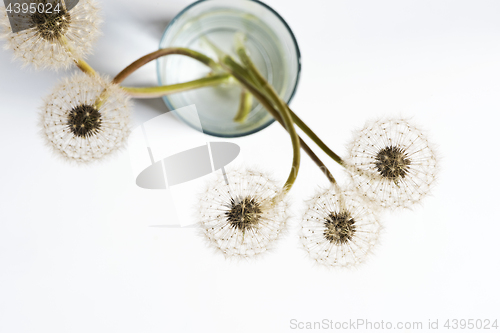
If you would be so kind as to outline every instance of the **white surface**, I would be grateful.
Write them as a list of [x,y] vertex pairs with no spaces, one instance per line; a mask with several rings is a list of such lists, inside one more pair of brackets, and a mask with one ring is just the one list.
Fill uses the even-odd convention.
[[[52,157],[37,133],[37,108],[58,78],[69,73],[35,72],[20,69],[20,62],[11,63],[11,52],[0,51],[0,140],[1,144],[0,185],[0,332],[290,332],[290,319],[305,321],[364,319],[375,321],[419,321],[457,319],[500,319],[498,241],[499,227],[498,126],[500,79],[500,1],[395,1],[267,0],[268,4],[280,12],[294,30],[303,54],[302,80],[292,107],[333,148],[342,154],[353,129],[361,127],[368,118],[398,115],[414,116],[414,120],[429,131],[443,158],[439,185],[421,208],[383,216],[386,227],[381,246],[367,264],[351,272],[315,268],[299,247],[294,220],[290,232],[275,252],[253,262],[229,262],[207,248],[195,229],[152,228],[148,226],[168,223],[167,195],[135,188],[127,153],[90,167],[71,167]],[[104,33],[89,61],[99,72],[113,75],[139,56],[154,50],[168,21],[191,1],[128,1],[108,0],[103,3]],[[281,127],[275,125],[256,135],[234,141],[243,148],[237,163],[263,166],[284,181],[292,155],[288,139]],[[303,207],[301,201],[327,182],[305,156],[302,170],[294,195],[297,216]],[[137,125],[165,111],[161,100],[135,102],[135,117]],[[131,85],[156,84],[154,63],[126,81]],[[329,162],[335,175],[342,175],[341,170]]]

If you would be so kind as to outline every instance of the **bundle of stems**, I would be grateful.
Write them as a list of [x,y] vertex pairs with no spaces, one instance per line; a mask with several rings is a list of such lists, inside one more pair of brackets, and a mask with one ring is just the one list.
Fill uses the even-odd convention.
[[[238,82],[242,88],[240,107],[235,112],[234,122],[245,122],[252,106],[252,97],[256,99],[276,120],[289,134],[292,142],[293,152],[292,166],[287,180],[284,186],[285,193],[289,191],[297,178],[300,167],[301,149],[309,156],[325,175],[332,184],[337,181],[323,162],[297,133],[295,126],[299,127],[315,144],[337,163],[344,165],[343,160],[325,144],[291,109],[259,71],[249,55],[242,36],[236,36],[236,53],[239,58],[239,62],[232,57],[213,46],[217,51],[218,57],[217,61],[199,52],[185,48],[176,47],[161,49],[146,55],[130,64],[115,77],[112,82],[119,85],[130,75],[148,63],[161,57],[172,55],[181,55],[192,58],[209,67],[211,71],[206,77],[183,83],[152,87],[120,87],[130,96],[136,98],[154,98],[200,88],[217,86],[232,81]],[[90,75],[95,75],[95,71],[84,60],[80,59],[76,63],[82,71]],[[96,105],[102,104],[106,97],[105,91]]]

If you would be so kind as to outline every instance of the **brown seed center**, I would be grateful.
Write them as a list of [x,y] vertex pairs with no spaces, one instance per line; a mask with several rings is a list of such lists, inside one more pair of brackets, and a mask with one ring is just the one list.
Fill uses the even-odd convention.
[[224,213],[226,214],[227,221],[233,228],[245,231],[257,227],[261,218],[262,214],[262,210],[259,203],[255,199],[250,197],[247,197],[243,199],[231,199],[230,209]]
[[[38,10],[32,14],[30,18],[37,31],[39,37],[48,41],[53,41],[62,37],[67,31],[71,22],[71,16],[69,12],[60,5],[59,8],[59,12],[54,11],[58,2],[42,0],[40,1],[35,1],[35,4],[44,4],[45,12],[38,12]],[[49,3],[54,5],[50,12],[46,12],[50,7]]]
[[353,218],[351,218],[350,214],[346,212],[336,213],[331,212],[325,220],[325,226],[324,235],[327,240],[336,245],[341,245],[346,243],[352,239],[356,230],[355,222]]
[[79,105],[71,110],[68,116],[68,120],[67,124],[72,132],[77,136],[86,138],[91,136],[99,132],[101,127],[101,114],[95,107],[88,105]]

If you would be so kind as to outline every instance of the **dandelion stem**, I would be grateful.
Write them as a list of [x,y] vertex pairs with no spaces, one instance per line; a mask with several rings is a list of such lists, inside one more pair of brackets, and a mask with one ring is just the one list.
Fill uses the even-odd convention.
[[99,110],[105,102],[106,100],[109,96],[109,92],[107,88],[105,88],[95,102],[94,105],[97,110]]
[[[237,53],[240,58],[245,66],[249,69],[251,76],[254,82],[259,85],[268,85],[267,81],[258,70],[246,51],[243,40],[244,36],[238,33],[235,40],[236,40]],[[324,143],[286,104],[288,111],[291,115],[295,124],[314,142],[331,158],[336,162],[342,166],[345,166],[343,160]]]
[[321,149],[331,158],[340,165],[344,167],[346,166],[343,160],[324,143],[306,124],[288,107],[288,109],[296,125]]
[[246,120],[251,110],[252,106],[252,94],[247,90],[243,88],[241,93],[239,109],[234,119],[233,119],[235,122],[244,123]]
[[[142,98],[153,98],[197,88],[216,85],[229,81],[229,76],[223,78],[224,75],[214,75],[214,76],[184,83],[166,86],[144,88],[122,87],[126,92],[133,97]],[[114,84],[119,84],[137,70],[149,62],[166,55],[176,54],[181,55],[185,55],[195,59],[214,69],[219,69],[220,67],[214,60],[198,52],[184,48],[165,48],[146,55],[137,60],[128,66],[115,77],[112,82]],[[96,100],[95,104],[96,108],[100,108],[107,98],[107,92],[105,89],[100,97]]]
[[[287,129],[285,121],[277,110],[280,104],[285,107],[285,114],[290,115],[293,122],[307,135],[330,157],[343,166],[344,164],[340,157],[331,150],[277,95],[271,97],[268,90],[257,88],[263,86],[274,90],[262,76],[246,53],[243,43],[237,37],[238,55],[250,70],[247,71],[228,56],[224,59],[232,61],[233,69],[223,65],[247,90],[247,99],[250,92],[262,104],[281,125]],[[184,48],[165,48],[146,55],[129,65],[113,79],[113,83],[119,84],[134,72],[146,64],[163,56],[175,54],[188,56],[201,62],[216,71],[220,70],[220,65],[212,59],[198,52]],[[157,97],[182,91],[220,84],[230,79],[221,75],[214,76],[179,84],[159,87],[143,88],[122,87],[125,91],[134,97],[147,98]],[[303,149],[318,166],[332,183],[337,182],[324,164],[303,140],[298,136],[300,145]],[[82,60],[76,64],[86,73],[93,72],[92,68]],[[292,170],[295,175],[290,174],[287,184],[295,182],[299,168]],[[242,105],[245,101],[241,101],[239,114],[235,117],[235,121],[244,120]],[[96,107],[102,105],[105,99],[105,91],[96,103]],[[294,166],[297,161],[300,165],[300,155],[297,159],[294,152]],[[252,103],[246,100],[247,106]],[[293,132],[297,135],[292,123]],[[275,104],[278,99],[279,103]]]
[[75,62],[77,66],[82,72],[86,73],[91,76],[95,75],[96,73],[94,69],[86,62],[82,59],[81,58],[79,59],[75,59]]
[[91,76],[96,75],[96,73],[94,69],[84,60],[83,60],[73,48],[65,36],[61,36],[59,40],[66,49],[73,57],[75,63],[80,70],[85,73]]
[[[262,87],[276,107],[284,123],[285,127],[289,133],[291,138],[293,149],[293,158],[291,171],[287,180],[284,186],[284,191],[289,191],[293,185],[297,177],[300,166],[300,140],[296,132],[292,118],[286,107],[284,102],[279,97],[271,86],[267,83]],[[233,69],[237,63],[229,56],[225,56],[222,60],[222,66],[229,70]],[[235,76],[241,83],[242,81]]]
[[229,82],[232,76],[229,74],[222,74],[220,75],[215,75],[183,83],[168,85],[164,86],[148,87],[122,87],[123,90],[129,95],[135,98],[154,98],[185,91],[195,89],[206,87],[215,86],[225,83]]
[[[255,83],[250,80],[244,68],[243,68],[238,64],[234,62],[233,67],[228,67],[228,71],[256,98],[277,121],[286,129],[284,122],[279,113],[264,94],[262,93],[260,89],[255,86]],[[323,172],[330,182],[336,183],[335,179],[323,162],[321,160],[303,140],[299,136],[301,148],[307,153],[312,160],[320,169]]]
[[167,55],[172,55],[174,54],[187,56],[197,60],[206,65],[214,70],[221,69],[217,62],[205,55],[195,51],[185,48],[180,48],[164,48],[146,55],[137,60],[128,66],[123,70],[113,79],[113,83],[118,84],[124,81],[127,77],[140,68],[146,64],[154,60]]

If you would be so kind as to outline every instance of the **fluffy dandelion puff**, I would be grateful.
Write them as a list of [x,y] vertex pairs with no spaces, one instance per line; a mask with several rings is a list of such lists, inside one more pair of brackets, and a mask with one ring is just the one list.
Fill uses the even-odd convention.
[[366,206],[366,202],[354,191],[347,191],[341,192],[333,187],[314,196],[308,203],[308,208],[302,219],[299,234],[302,245],[312,259],[322,265],[336,267],[354,267],[364,262],[378,242],[381,226],[372,212]]
[[[91,77],[82,73],[77,73],[73,77],[64,79],[45,100],[41,114],[40,124],[42,128],[42,133],[48,145],[60,156],[68,160],[79,162],[92,162],[123,147],[129,135],[131,124],[128,98],[122,90],[116,85],[111,84],[108,80],[95,76]],[[99,106],[96,102],[101,99],[105,101]]]
[[407,208],[420,201],[429,193],[436,178],[437,170],[437,162],[435,153],[428,141],[420,130],[410,124],[405,120],[399,119],[395,120],[382,120],[369,123],[358,133],[348,148],[348,156],[346,160],[353,181],[358,189],[367,199],[387,208]]
[[273,247],[276,241],[285,228],[288,217],[288,204],[286,199],[280,195],[281,189],[276,182],[263,173],[251,170],[229,171],[225,177],[220,173],[213,183],[209,183],[201,199],[199,215],[201,219],[200,223],[205,237],[212,246],[221,251],[227,257],[250,257],[260,254]]
[[[54,69],[67,68],[74,63],[74,58],[84,58],[92,52],[92,46],[96,38],[100,34],[99,27],[101,20],[98,7],[94,0],[80,0],[77,5],[68,11],[62,6],[60,11],[42,12],[13,14],[18,25],[30,28],[17,32],[13,32],[5,7],[0,5],[0,39],[6,39],[4,48],[13,50],[14,58],[20,58],[24,66],[33,65],[36,69],[45,68],[50,68]],[[48,4],[52,4],[54,9],[57,4],[56,0],[31,0],[29,4],[43,5],[48,8]]]

